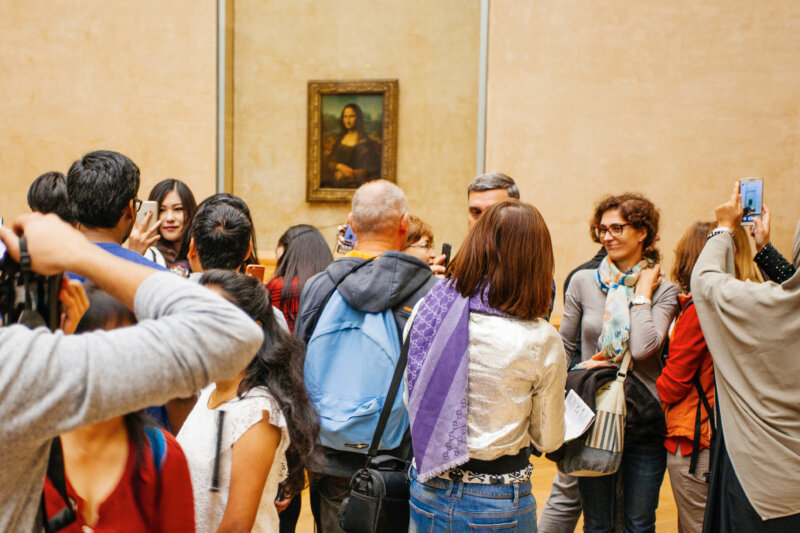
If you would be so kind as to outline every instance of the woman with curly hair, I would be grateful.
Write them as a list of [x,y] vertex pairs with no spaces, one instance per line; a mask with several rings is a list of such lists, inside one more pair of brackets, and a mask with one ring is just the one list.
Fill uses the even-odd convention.
[[[598,204],[591,222],[592,239],[604,246],[607,256],[597,269],[580,271],[574,275],[567,291],[560,332],[569,359],[580,345],[584,368],[599,365],[619,365],[629,351],[635,374],[652,394],[654,402],[658,405],[657,379],[661,372],[661,351],[671,322],[678,310],[678,288],[671,283],[663,282],[659,264],[660,254],[655,246],[659,229],[659,213],[652,202],[640,194],[627,193],[607,197]],[[626,436],[620,471],[609,476],[576,478],[584,513],[584,527],[586,532],[615,531],[617,483],[621,477],[623,498],[623,526],[625,531],[654,531],[659,492],[666,467],[666,452],[663,446],[663,417],[661,427],[641,428],[633,436],[630,431]]]
[[213,384],[202,391],[198,401],[177,436],[188,459],[194,489],[196,526],[199,533],[237,531],[278,532],[279,518],[274,502],[281,482],[290,493],[299,493],[305,485],[304,469],[316,467],[318,426],[316,415],[306,392],[302,371],[302,343],[278,327],[268,295],[262,283],[255,278],[227,271],[213,270],[203,274],[199,281],[246,311],[264,330],[264,341],[262,347],[248,366],[234,378]]

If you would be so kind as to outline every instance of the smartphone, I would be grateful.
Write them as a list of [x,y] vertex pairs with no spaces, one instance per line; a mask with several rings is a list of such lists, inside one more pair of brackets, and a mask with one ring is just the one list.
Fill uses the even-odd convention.
[[263,282],[265,274],[265,266],[258,264],[250,264],[252,265],[247,265],[245,273],[247,276],[256,277],[259,281]]
[[445,255],[445,258],[443,266],[448,266],[450,260],[451,252],[451,245],[448,243],[443,243],[442,248],[442,254]]
[[[1,240],[0,241],[0,265],[1,265],[5,255],[7,248],[5,243]],[[3,225],[3,217],[0,217],[0,227],[4,226]]]
[[136,223],[137,228],[141,224],[145,217],[148,212],[152,213],[148,226],[146,229],[147,230],[151,229],[153,225],[157,222],[159,217],[158,208],[158,202],[154,201],[144,201],[141,205],[139,210],[137,214]]
[[740,178],[740,192],[743,210],[743,215],[741,221],[741,225],[752,225],[754,217],[761,217],[762,213],[763,189],[763,180],[760,178]]
[[336,252],[341,254],[346,253],[350,251],[355,247],[356,241],[356,236],[353,232],[349,223],[348,223],[345,228],[344,234],[340,237],[337,236],[337,241]]

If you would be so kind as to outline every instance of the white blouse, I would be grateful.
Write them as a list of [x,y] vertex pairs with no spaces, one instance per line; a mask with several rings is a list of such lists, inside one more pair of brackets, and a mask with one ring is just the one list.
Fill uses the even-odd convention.
[[[193,488],[196,526],[197,533],[215,532],[223,517],[229,494],[232,460],[232,446],[246,431],[264,417],[264,412],[269,413],[269,423],[281,430],[281,438],[265,484],[252,532],[257,533],[279,531],[279,518],[274,503],[279,483],[286,478],[288,471],[285,458],[285,453],[289,443],[289,436],[285,418],[277,403],[267,389],[259,387],[251,390],[242,400],[237,397],[213,410],[208,408],[208,400],[216,384],[212,384],[201,391],[199,398],[176,438],[184,450],[189,466]],[[217,437],[217,411],[225,411],[222,436],[218,492],[211,492]]]

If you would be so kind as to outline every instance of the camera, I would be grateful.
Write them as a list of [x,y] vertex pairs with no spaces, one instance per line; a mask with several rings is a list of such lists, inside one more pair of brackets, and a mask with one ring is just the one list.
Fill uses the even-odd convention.
[[6,251],[4,245],[0,242],[0,276],[0,325],[4,326],[17,323],[23,324],[31,328],[45,326],[54,331],[60,324],[60,308],[59,293],[61,286],[62,275],[44,276],[30,270],[30,259],[24,237],[20,238],[20,247],[23,251],[20,263],[16,262]]

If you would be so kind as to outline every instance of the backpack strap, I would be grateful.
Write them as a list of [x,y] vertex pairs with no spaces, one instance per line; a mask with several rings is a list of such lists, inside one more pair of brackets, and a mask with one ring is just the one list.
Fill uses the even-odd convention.
[[44,490],[42,493],[41,506],[42,519],[44,523],[44,531],[47,533],[53,533],[65,528],[69,525],[76,521],[76,506],[73,499],[69,497],[67,492],[63,453],[60,437],[57,437],[52,440],[47,470],[47,476],[65,503],[65,507],[54,515],[51,519],[47,519]]
[[377,455],[378,448],[390,414],[392,405],[393,405],[405,370],[409,347],[410,339],[410,334],[403,343],[400,356],[396,365],[394,372],[381,413],[370,447],[367,454],[367,468],[371,459]]
[[309,341],[313,335],[315,329],[322,312],[333,294],[341,283],[350,275],[366,265],[374,261],[375,257],[373,257],[357,264],[353,267],[338,280],[324,298],[309,322],[308,335]]
[[700,372],[698,369],[698,373],[693,377],[692,381],[697,391],[699,399],[697,406],[694,431],[692,452],[690,460],[689,473],[693,474],[695,473],[700,451],[701,425],[701,406],[705,409],[708,415],[708,419],[712,433],[711,438],[714,439],[716,433],[716,429],[710,404],[700,381],[699,376]]

